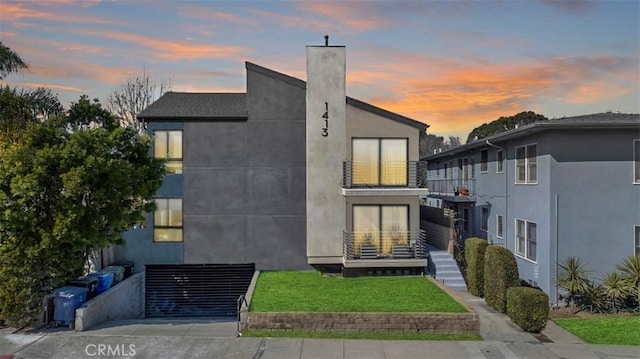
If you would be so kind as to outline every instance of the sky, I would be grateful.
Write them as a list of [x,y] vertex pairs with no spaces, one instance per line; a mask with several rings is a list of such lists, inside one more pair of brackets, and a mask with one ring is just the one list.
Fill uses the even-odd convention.
[[414,0],[364,1],[222,1],[68,0],[26,1],[0,0],[0,41],[18,53],[29,65],[29,70],[4,78],[7,85],[27,88],[48,87],[57,93],[65,108],[85,94],[104,102],[108,95],[132,77],[148,71],[153,79],[171,81],[173,91],[198,92],[246,92],[245,60],[305,80],[306,76],[305,45],[324,45],[324,35],[330,35],[330,45],[345,45],[347,52],[347,95],[430,125],[428,132],[442,136],[460,136],[464,141],[473,127],[523,111],[534,111],[550,118],[605,112],[640,113],[640,0],[582,1],[511,0],[497,1],[418,1]]

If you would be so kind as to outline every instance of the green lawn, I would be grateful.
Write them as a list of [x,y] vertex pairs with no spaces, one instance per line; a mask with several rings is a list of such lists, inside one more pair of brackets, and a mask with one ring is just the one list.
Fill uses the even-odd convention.
[[444,334],[422,333],[397,333],[391,332],[387,333],[377,332],[326,332],[300,331],[264,330],[250,329],[243,331],[243,336],[248,337],[265,337],[278,338],[282,337],[291,338],[308,338],[331,339],[359,339],[382,340],[442,340],[463,341],[482,340],[482,336],[475,334]]
[[560,326],[589,343],[596,344],[631,345],[640,345],[640,316],[610,316],[598,318],[559,318],[553,320]]
[[327,276],[315,271],[298,272],[294,271],[277,271],[275,272],[261,272],[250,305],[250,311],[261,312],[435,312],[458,313],[468,311],[446,293],[425,278],[417,276],[343,278],[338,276]]

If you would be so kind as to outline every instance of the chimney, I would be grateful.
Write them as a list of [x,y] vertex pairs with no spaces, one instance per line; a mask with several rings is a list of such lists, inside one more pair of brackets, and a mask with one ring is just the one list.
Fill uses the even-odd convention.
[[307,254],[309,264],[342,264],[342,237],[346,227],[346,202],[341,190],[343,178],[343,161],[347,158],[346,117],[346,91],[345,87],[346,57],[346,50],[344,46],[328,46],[328,36],[324,36],[325,46],[307,46],[306,127],[306,180]]

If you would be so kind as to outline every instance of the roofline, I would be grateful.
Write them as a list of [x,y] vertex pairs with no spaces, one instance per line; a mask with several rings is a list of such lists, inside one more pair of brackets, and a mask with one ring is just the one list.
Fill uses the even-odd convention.
[[[419,129],[424,132],[429,126],[429,125],[381,108],[370,104],[347,96],[346,99],[346,103],[355,107],[378,115]],[[306,89],[306,81],[281,73],[276,71],[247,61],[245,64],[247,70],[252,70],[270,77],[282,80],[290,84],[303,89]]]
[[247,121],[249,116],[239,116],[235,117],[227,116],[213,117],[215,116],[185,117],[163,116],[159,116],[155,117],[139,117],[140,119],[145,120],[149,120],[155,122],[174,122],[197,121],[206,121],[210,120],[223,121]]
[[[605,122],[580,122],[570,123],[564,122],[554,123],[555,120],[548,120],[546,121],[536,122],[514,129],[476,140],[472,142],[441,152],[423,157],[419,160],[427,161],[455,155],[459,153],[478,148],[488,146],[487,142],[501,142],[545,131],[552,130],[581,129],[618,129],[633,128],[638,129],[638,124],[634,123],[618,121],[614,120]],[[559,121],[566,119],[570,119],[571,117],[560,119],[556,119]]]
[[380,116],[388,118],[397,122],[417,128],[422,132],[426,131],[429,125],[398,114],[367,103],[347,96],[346,101],[347,104],[371,113],[376,114]]

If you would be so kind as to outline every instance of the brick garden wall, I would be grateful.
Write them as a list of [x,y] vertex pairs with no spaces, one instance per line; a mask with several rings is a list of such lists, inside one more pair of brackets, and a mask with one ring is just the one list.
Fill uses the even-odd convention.
[[377,332],[412,332],[454,334],[479,334],[479,320],[476,312],[464,313],[259,313],[249,312],[245,328],[252,329],[290,330]]

